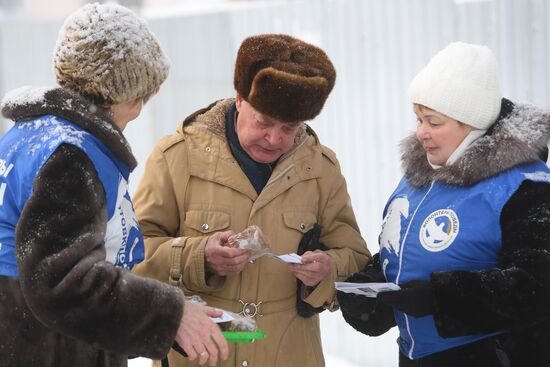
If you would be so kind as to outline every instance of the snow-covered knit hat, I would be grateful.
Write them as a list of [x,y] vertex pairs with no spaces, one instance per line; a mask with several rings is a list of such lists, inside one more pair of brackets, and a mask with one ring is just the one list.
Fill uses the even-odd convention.
[[234,77],[234,87],[241,97],[249,103],[259,112],[286,122],[295,122],[311,120],[319,114],[335,83],[336,72],[330,60],[324,51],[317,47],[287,35],[275,34],[265,34],[247,38],[242,42],[237,55]]
[[109,105],[133,101],[142,98],[146,98],[157,92],[160,86],[166,78],[170,67],[168,58],[163,52],[155,36],[149,29],[145,21],[127,8],[114,4],[100,4],[96,3],[83,6],[68,17],[60,31],[54,53],[53,62],[57,81],[61,86],[75,91],[99,104]]
[[493,53],[488,47],[460,42],[454,42],[436,54],[427,65],[416,76],[409,85],[409,93],[413,104],[420,104],[478,129],[486,129],[494,123],[499,115],[502,95],[501,93],[496,59]]

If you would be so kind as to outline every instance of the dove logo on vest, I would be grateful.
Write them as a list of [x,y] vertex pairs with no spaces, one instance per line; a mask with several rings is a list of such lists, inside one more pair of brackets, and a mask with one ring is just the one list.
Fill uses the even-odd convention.
[[420,231],[419,236],[420,242],[425,249],[432,252],[438,252],[447,248],[452,244],[459,232],[459,221],[455,212],[450,209],[441,209],[431,213],[423,222]]

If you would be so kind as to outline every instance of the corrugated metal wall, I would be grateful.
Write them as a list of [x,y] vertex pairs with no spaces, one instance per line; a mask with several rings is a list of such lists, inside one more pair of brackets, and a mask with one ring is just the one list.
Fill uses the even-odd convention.
[[[433,54],[454,40],[487,44],[495,51],[500,64],[504,95],[514,100],[527,100],[550,109],[550,0],[453,1],[449,0],[299,0],[238,3],[220,10],[213,9],[196,14],[169,14],[150,18],[151,25],[172,60],[171,75],[158,95],[147,105],[141,117],[129,126],[126,132],[141,164],[135,172],[133,187],[141,174],[144,161],[155,142],[162,136],[173,132],[176,126],[186,115],[216,99],[233,96],[232,79],[234,58],[241,40],[248,35],[263,33],[288,33],[320,45],[331,57],[338,71],[337,84],[322,114],[311,124],[326,145],[336,151],[347,179],[352,200],[361,228],[373,252],[378,251],[376,242],[384,203],[400,178],[398,141],[416,127],[406,95],[408,82]],[[0,26],[0,90],[5,91],[21,85],[52,85],[51,54],[61,22],[41,24],[11,21]],[[348,327],[337,314],[323,316],[323,338],[326,350],[367,366],[397,366],[395,332],[378,339],[367,338]],[[3,121],[4,130],[10,124]]]

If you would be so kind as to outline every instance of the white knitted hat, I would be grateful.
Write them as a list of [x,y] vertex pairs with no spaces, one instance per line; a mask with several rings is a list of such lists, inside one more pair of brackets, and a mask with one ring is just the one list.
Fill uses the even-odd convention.
[[460,42],[454,42],[436,54],[424,68],[418,73],[409,85],[409,93],[413,103],[422,105],[464,123],[479,129],[487,129],[495,122],[500,112],[502,95],[501,95],[496,58],[493,53],[488,47]]
[[54,53],[53,64],[58,83],[62,86],[75,91],[101,104],[114,104],[128,102],[154,94],[167,77],[169,69],[169,60],[163,52],[155,36],[149,29],[145,21],[130,10],[120,5],[95,3],[83,6],[68,17],[60,31]]

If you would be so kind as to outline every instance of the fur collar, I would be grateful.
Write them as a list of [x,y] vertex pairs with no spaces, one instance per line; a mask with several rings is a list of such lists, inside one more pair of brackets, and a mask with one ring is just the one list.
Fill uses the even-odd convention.
[[[185,119],[183,123],[183,127],[190,125],[207,129],[222,139],[226,141],[225,117],[230,108],[235,102],[234,98],[225,99],[217,101],[206,107],[194,113]],[[294,147],[289,151],[292,151],[306,140],[309,135],[314,135],[313,131],[304,123],[303,123],[295,138]]]
[[68,120],[100,139],[117,157],[132,169],[136,168],[137,162],[126,139],[123,134],[106,113],[105,110],[72,91],[62,88],[22,87],[9,92],[1,102],[1,110],[3,116],[15,121],[51,114]]
[[489,130],[486,135],[474,142],[454,164],[435,170],[428,163],[424,149],[414,133],[401,142],[402,158],[402,164],[405,177],[413,187],[419,187],[429,184],[433,179],[449,185],[470,186],[517,166],[538,160],[538,155],[546,146],[550,139],[550,112],[528,104],[515,104],[503,98],[501,113],[497,121]]

